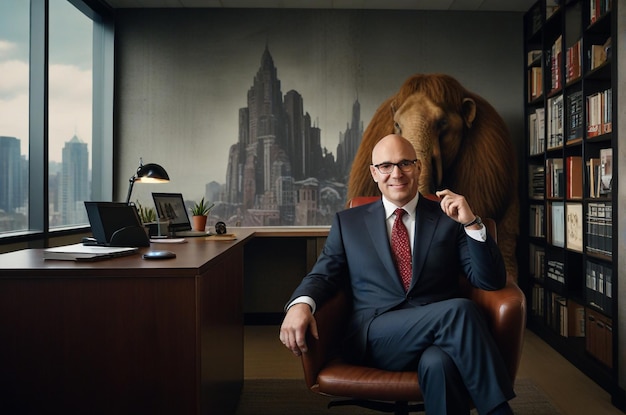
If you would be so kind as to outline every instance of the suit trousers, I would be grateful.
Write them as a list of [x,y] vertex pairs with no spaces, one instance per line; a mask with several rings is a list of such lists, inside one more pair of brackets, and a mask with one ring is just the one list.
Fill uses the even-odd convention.
[[395,371],[417,370],[424,398],[425,409],[428,414],[461,414],[469,412],[470,398],[480,414],[485,414],[515,396],[507,369],[481,313],[471,300],[463,298],[455,298],[420,306],[408,301],[398,308],[378,316],[371,322],[368,333],[367,364],[378,368]]

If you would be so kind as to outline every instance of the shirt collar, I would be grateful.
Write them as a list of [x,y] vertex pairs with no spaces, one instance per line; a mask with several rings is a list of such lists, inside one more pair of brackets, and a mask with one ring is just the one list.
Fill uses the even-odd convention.
[[[385,198],[383,194],[382,200],[385,211],[385,218],[388,219],[393,215],[395,211],[398,207],[393,203]],[[416,210],[416,206],[418,202],[419,196],[419,191],[414,198],[405,205],[400,207],[404,209],[410,216],[414,215]]]

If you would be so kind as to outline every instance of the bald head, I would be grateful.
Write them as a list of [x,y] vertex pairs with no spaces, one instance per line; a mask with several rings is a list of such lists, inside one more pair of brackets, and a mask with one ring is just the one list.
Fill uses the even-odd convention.
[[[408,203],[417,194],[418,188],[418,183],[421,167],[421,163],[417,159],[416,153],[411,143],[402,136],[396,134],[392,134],[384,137],[376,144],[372,151],[372,164],[369,168],[374,181],[378,184],[379,189],[385,198],[395,204],[396,206],[401,207]],[[380,172],[381,167],[385,173]]]

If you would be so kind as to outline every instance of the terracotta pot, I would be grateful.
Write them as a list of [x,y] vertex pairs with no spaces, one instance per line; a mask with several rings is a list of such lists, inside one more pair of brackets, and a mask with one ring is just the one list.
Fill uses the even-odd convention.
[[192,216],[192,222],[193,230],[198,231],[205,231],[207,221],[208,217],[206,216]]

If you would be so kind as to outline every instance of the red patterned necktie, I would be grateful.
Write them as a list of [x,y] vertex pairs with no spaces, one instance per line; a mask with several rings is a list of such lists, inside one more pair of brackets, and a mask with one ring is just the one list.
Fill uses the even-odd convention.
[[391,244],[396,266],[405,290],[408,291],[411,281],[412,275],[411,252],[409,237],[407,230],[402,220],[402,216],[407,212],[403,209],[398,208],[395,212],[396,216],[392,229],[391,238]]

